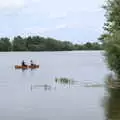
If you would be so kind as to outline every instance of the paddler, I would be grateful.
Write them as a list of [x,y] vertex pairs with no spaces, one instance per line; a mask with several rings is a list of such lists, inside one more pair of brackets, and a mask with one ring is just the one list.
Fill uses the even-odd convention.
[[24,61],[24,59],[21,64],[23,64],[21,65],[26,67],[27,66]]

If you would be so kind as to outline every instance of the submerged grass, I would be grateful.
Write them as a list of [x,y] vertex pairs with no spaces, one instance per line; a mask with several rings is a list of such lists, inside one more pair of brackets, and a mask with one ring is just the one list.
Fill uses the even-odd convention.
[[94,83],[86,83],[78,81],[76,81],[70,78],[62,77],[60,78],[55,78],[55,82],[61,84],[75,85],[81,87],[104,87],[105,85],[106,84]]

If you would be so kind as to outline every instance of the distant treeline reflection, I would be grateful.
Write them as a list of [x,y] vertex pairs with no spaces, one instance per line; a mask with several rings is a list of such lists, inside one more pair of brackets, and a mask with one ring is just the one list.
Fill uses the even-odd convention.
[[51,38],[46,38],[38,36],[32,36],[24,37],[24,38],[20,36],[15,36],[17,37],[14,37],[11,41],[10,38],[4,37],[5,38],[0,38],[0,51],[63,51],[80,50],[103,50],[102,45],[97,42],[92,42],[94,43],[88,42],[84,44],[73,44],[72,42],[66,41],[62,41]]

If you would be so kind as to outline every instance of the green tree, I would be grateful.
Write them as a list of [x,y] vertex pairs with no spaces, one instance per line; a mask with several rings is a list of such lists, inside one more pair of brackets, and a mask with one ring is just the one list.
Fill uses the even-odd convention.
[[102,41],[105,51],[105,54],[106,58],[109,68],[119,75],[120,75],[120,0],[107,0],[107,1],[103,7],[105,9],[106,13],[105,12],[106,22],[104,24],[104,34],[101,35],[99,39],[100,40]]
[[104,40],[108,39],[106,38],[114,34],[115,32],[120,30],[120,0],[107,0],[105,4],[106,5],[103,5],[104,10],[106,11],[105,14],[106,22],[104,24],[104,28],[103,26],[104,30],[104,34],[102,34],[100,38],[98,39],[104,42]]
[[21,37],[22,36],[17,36],[16,38],[15,36],[12,42],[12,50],[15,51],[26,51],[27,49],[26,44],[26,40]]
[[11,43],[9,38],[1,38],[0,41],[0,51],[11,51]]
[[72,42],[66,41],[62,41],[51,38],[46,38],[38,36],[29,36],[24,38],[20,36],[16,36],[15,38],[14,36],[14,39],[10,41],[10,39],[8,38],[0,38],[0,51],[63,51],[80,50],[99,50],[101,49],[101,45],[100,44],[95,42],[95,43],[88,42],[84,44],[73,44]]

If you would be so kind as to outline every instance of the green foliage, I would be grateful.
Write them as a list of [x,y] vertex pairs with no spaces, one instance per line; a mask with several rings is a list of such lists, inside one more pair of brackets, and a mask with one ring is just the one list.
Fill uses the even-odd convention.
[[100,44],[95,42],[96,43],[92,43],[88,42],[82,45],[78,44],[74,44],[68,41],[64,41],[56,40],[52,38],[45,38],[38,36],[32,36],[34,37],[29,36],[24,38],[20,36],[16,36],[18,37],[14,37],[14,39],[10,41],[8,38],[1,38],[0,41],[0,51],[63,51],[80,50],[101,50],[102,48]]
[[104,49],[105,49],[105,54],[108,65],[110,69],[114,71],[117,75],[120,75],[120,0],[107,0],[105,5],[102,7],[104,8],[106,12],[105,15],[106,19],[106,23],[104,23],[104,34],[101,35],[99,39],[101,41],[102,41]]
[[106,52],[105,54],[106,58],[107,62],[108,60],[108,65],[111,70],[115,71],[115,74],[116,72],[119,76],[120,72],[120,32],[117,32],[115,33],[111,36],[107,39],[109,40],[106,39],[106,41],[104,45],[106,46],[104,47]]
[[20,36],[14,37],[14,40],[12,42],[12,50],[15,51],[26,51],[27,50],[26,45],[26,41]]
[[110,33],[113,33],[119,30],[120,30],[120,0],[107,0],[106,5],[105,5],[102,7],[106,10],[106,14],[105,14],[107,21],[104,25],[104,29]]
[[104,6],[103,7],[106,12],[105,11],[106,22],[104,24],[104,28],[103,26],[104,30],[104,34],[102,34],[99,38],[99,40],[103,42],[106,41],[107,37],[111,36],[111,35],[120,30],[120,0],[107,0]]
[[0,51],[10,51],[11,50],[11,46],[10,39],[8,38],[1,38],[0,41]]

